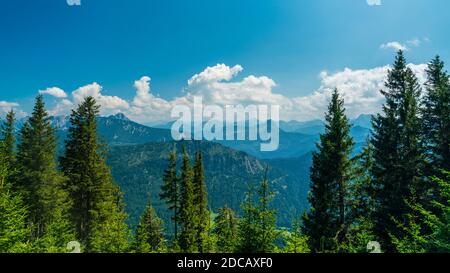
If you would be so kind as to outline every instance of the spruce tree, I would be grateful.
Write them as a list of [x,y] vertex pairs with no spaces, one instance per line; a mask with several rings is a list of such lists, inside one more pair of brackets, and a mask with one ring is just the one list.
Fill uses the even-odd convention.
[[15,112],[11,109],[7,114],[4,122],[2,123],[0,131],[0,136],[3,143],[3,151],[4,149],[3,155],[5,158],[5,162],[10,169],[14,168],[15,162],[15,146],[16,142],[15,131]]
[[326,122],[325,133],[320,136],[320,142],[317,146],[317,152],[313,152],[313,164],[311,168],[311,189],[309,197],[311,208],[303,217],[303,232],[308,238],[310,248],[312,252],[320,252],[339,251],[338,246],[345,241],[349,223],[346,218],[349,214],[348,201],[348,185],[351,178],[351,165],[350,154],[354,144],[353,140],[350,136],[350,125],[348,119],[345,115],[344,101],[340,97],[337,89],[335,89],[325,118]]
[[125,223],[126,217],[124,211],[122,194],[113,180],[109,168],[106,164],[106,147],[98,140],[96,119],[100,108],[93,97],[87,97],[72,113],[70,119],[71,124],[65,144],[65,151],[60,160],[62,170],[68,179],[67,186],[73,205],[71,211],[72,218],[78,238],[88,252],[123,252],[127,250],[128,246],[129,229]]
[[272,253],[275,249],[275,241],[279,235],[276,229],[276,211],[270,207],[270,203],[274,197],[274,193],[270,189],[269,181],[267,175],[268,169],[266,168],[264,177],[256,192],[258,196],[254,196],[254,189],[251,187],[247,194],[246,199],[242,206],[243,212],[243,216],[239,224],[239,238],[237,248],[237,252],[246,253]]
[[28,212],[19,195],[13,191],[8,179],[8,169],[7,156],[5,156],[4,142],[0,142],[0,168],[0,253],[22,253],[30,251],[29,236],[31,231],[27,223]]
[[417,79],[411,69],[407,67],[403,52],[399,51],[392,69],[389,71],[386,86],[387,90],[382,92],[386,99],[383,109],[383,113],[376,116],[373,121],[374,129],[372,143],[374,147],[374,165],[372,169],[376,191],[375,198],[377,206],[374,216],[374,231],[382,246],[389,252],[397,251],[391,242],[391,238],[401,236],[402,230],[397,224],[407,221],[406,216],[410,211],[408,204],[419,202],[423,192],[423,186],[421,181],[423,166],[423,153],[421,137],[421,128],[419,116],[419,101],[421,89]]
[[349,202],[350,210],[348,218],[348,223],[350,224],[347,236],[347,241],[341,248],[345,249],[346,252],[355,253],[367,253],[367,243],[375,240],[373,233],[373,225],[372,220],[375,207],[375,197],[374,199],[375,190],[371,174],[371,170],[374,162],[373,157],[373,147],[369,139],[368,139],[360,154],[353,158],[353,173],[349,188],[349,192],[350,198]]
[[219,252],[224,253],[234,253],[238,239],[238,219],[234,211],[226,206],[218,210],[218,214],[214,221],[215,225],[213,232],[217,239],[217,247]]
[[177,175],[177,156],[175,146],[173,150],[169,155],[168,165],[166,170],[164,172],[163,180],[163,184],[161,190],[160,198],[164,200],[168,206],[169,210],[172,210],[172,219],[174,227],[174,242],[176,242],[178,235],[178,228],[180,208],[180,190],[179,179]]
[[197,226],[196,227],[197,246],[200,253],[207,252],[209,243],[210,219],[210,213],[208,209],[207,191],[205,182],[202,153],[200,151],[195,154],[194,175],[193,183],[194,191],[194,203],[196,207]]
[[251,184],[250,187],[246,194],[245,199],[241,206],[243,215],[238,224],[238,229],[239,233],[238,236],[238,240],[236,248],[236,252],[243,253],[256,253],[259,248],[257,238],[258,225],[258,221],[259,217],[257,209],[255,205],[254,189]]
[[181,232],[178,240],[179,246],[183,252],[191,253],[198,252],[197,237],[197,232],[196,228],[198,225],[198,219],[196,211],[195,200],[194,186],[193,181],[194,175],[187,152],[185,147],[183,145],[183,157],[181,169],[181,193],[180,212]]
[[139,253],[161,252],[165,250],[165,242],[163,228],[164,223],[157,215],[153,207],[150,202],[149,202],[142,216],[137,228],[132,248],[134,252]]
[[264,253],[270,253],[274,251],[275,247],[275,241],[278,235],[276,228],[276,211],[270,207],[270,203],[271,203],[275,195],[273,191],[271,191],[268,176],[268,167],[266,167],[265,174],[258,191],[259,201],[257,208],[258,223],[257,226],[257,242],[259,246],[257,252]]
[[[32,227],[31,240],[37,240],[38,252],[63,252],[67,243],[73,239],[72,226],[68,217],[68,211],[71,204],[67,193],[63,188],[66,179],[58,172],[56,164],[56,142],[53,129],[44,105],[43,96],[37,96],[33,112],[31,116],[22,128],[20,134],[20,141],[18,146],[17,161],[18,171],[16,175],[17,186],[20,193],[24,198],[24,202],[29,211],[28,218],[28,224]],[[47,244],[39,244],[44,238],[53,243]]]
[[442,170],[450,170],[450,87],[449,76],[444,67],[444,63],[438,56],[428,64],[427,73],[426,92],[423,103],[423,121],[424,141],[428,150],[427,154],[429,163],[431,167],[431,175],[440,175]]
[[290,232],[286,231],[283,234],[285,244],[284,246],[280,251],[283,253],[308,253],[310,252],[308,244],[308,238],[302,232],[302,230],[301,219],[295,219],[293,223],[292,228]]

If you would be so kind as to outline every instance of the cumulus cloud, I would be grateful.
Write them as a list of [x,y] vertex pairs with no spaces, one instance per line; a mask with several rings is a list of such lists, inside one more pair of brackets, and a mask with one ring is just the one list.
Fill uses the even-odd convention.
[[63,90],[57,87],[52,87],[44,90],[40,90],[39,93],[41,94],[45,94],[53,96],[57,98],[66,98],[67,96],[66,92]]
[[378,6],[382,5],[382,4],[381,0],[367,0],[367,4],[370,6]]
[[427,43],[429,42],[429,39],[425,37],[425,38],[422,39],[416,38],[409,40],[404,43],[403,43],[396,41],[385,43],[381,45],[380,44],[380,49],[393,49],[397,51],[400,50],[407,51],[411,49],[412,48],[417,48],[421,46],[424,42]]
[[397,51],[400,50],[406,51],[410,49],[406,46],[407,45],[401,43],[397,41],[392,41],[394,42],[383,43],[385,44],[380,45],[380,49],[393,49]]
[[0,115],[2,116],[11,110],[11,109],[15,111],[17,117],[20,118],[26,116],[26,113],[20,109],[20,105],[19,104],[14,102],[0,101]]
[[[389,66],[378,67],[371,69],[353,69],[347,68],[334,73],[323,71],[319,74],[320,86],[308,96],[291,97],[275,92],[276,83],[271,77],[250,75],[236,81],[239,73],[243,71],[242,66],[238,65],[231,67],[224,64],[219,64],[208,68],[189,79],[182,95],[168,100],[153,94],[151,86],[151,77],[144,76],[134,82],[134,97],[128,101],[116,96],[108,96],[103,94],[102,86],[96,83],[83,86],[72,92],[71,97],[60,101],[52,111],[53,115],[65,113],[79,103],[87,96],[92,96],[102,105],[102,115],[123,113],[135,121],[147,124],[163,123],[172,120],[170,113],[173,107],[177,105],[183,105],[192,106],[195,96],[201,96],[205,105],[239,105],[259,104],[280,105],[280,116],[282,120],[294,120],[303,121],[323,118],[333,89],[338,88],[344,99],[348,115],[353,118],[361,114],[373,114],[379,112],[384,99],[380,92],[384,87]],[[424,83],[426,79],[426,64],[410,64],[409,66],[416,74],[420,83]]]
[[81,4],[81,0],[66,0],[67,4],[70,6],[80,6]]

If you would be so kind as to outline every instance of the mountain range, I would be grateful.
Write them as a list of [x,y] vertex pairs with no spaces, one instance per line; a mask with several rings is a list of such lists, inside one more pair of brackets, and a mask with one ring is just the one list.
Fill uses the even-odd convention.
[[[279,122],[280,140],[279,150],[272,152],[260,152],[260,141],[220,141],[216,142],[196,141],[183,141],[191,155],[199,148],[204,154],[206,182],[208,190],[210,207],[215,211],[226,204],[239,212],[247,187],[254,186],[260,182],[265,167],[269,167],[269,177],[276,194],[273,205],[279,210],[278,221],[279,226],[288,226],[293,217],[297,217],[302,211],[308,207],[307,198],[309,187],[309,170],[312,160],[311,154],[315,149],[319,136],[325,129],[323,121],[316,120],[308,122]],[[132,121],[122,114],[98,118],[98,132],[101,139],[109,144],[108,163],[115,179],[123,191],[130,225],[135,226],[149,198],[162,218],[168,222],[170,217],[164,203],[159,199],[163,171],[166,166],[168,153],[175,147],[180,150],[181,142],[173,142],[169,124],[156,128],[143,125]],[[370,116],[363,115],[352,121],[351,134],[355,141],[355,153],[359,151],[365,142],[370,132]],[[63,152],[64,142],[70,125],[68,117],[59,116],[50,118],[57,133],[59,152]],[[18,126],[22,126],[24,119],[18,121]]]

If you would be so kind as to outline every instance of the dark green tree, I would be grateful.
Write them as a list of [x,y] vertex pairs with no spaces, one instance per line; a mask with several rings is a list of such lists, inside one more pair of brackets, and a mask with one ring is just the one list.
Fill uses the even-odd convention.
[[122,252],[127,250],[129,231],[125,223],[126,215],[124,211],[122,193],[113,180],[109,168],[106,164],[106,147],[98,140],[96,119],[100,108],[93,97],[87,97],[72,113],[70,119],[71,125],[65,145],[65,151],[60,160],[62,170],[68,179],[67,186],[73,205],[71,209],[71,214],[78,240],[83,244],[86,252]]
[[[37,96],[33,112],[31,116],[21,130],[17,156],[17,163],[18,171],[15,179],[19,192],[24,198],[24,202],[29,211],[28,218],[28,224],[32,227],[31,240],[37,240],[38,251],[59,252],[65,251],[65,247],[68,242],[73,239],[72,227],[68,215],[68,211],[71,204],[67,193],[63,188],[66,179],[57,171],[56,160],[56,142],[53,129],[44,105],[43,96]],[[44,240],[53,242],[49,244],[39,244]]]
[[427,72],[426,93],[423,102],[423,121],[424,141],[428,150],[427,154],[431,169],[431,175],[440,175],[442,169],[446,170],[450,170],[450,87],[449,76],[445,70],[443,61],[438,56],[428,64]]
[[165,250],[165,243],[163,227],[164,223],[157,215],[150,201],[142,216],[137,228],[132,248],[134,252],[139,253],[161,252]]
[[15,130],[15,112],[11,109],[7,114],[4,122],[2,123],[0,131],[0,136],[3,143],[5,162],[10,169],[14,168],[15,162],[15,147],[16,143]]
[[160,198],[164,200],[169,207],[173,214],[172,219],[174,227],[174,241],[176,241],[178,237],[178,228],[180,208],[180,190],[179,179],[177,175],[177,156],[175,146],[174,149],[169,155],[168,165],[166,170],[164,172],[163,180],[163,184],[161,190]]
[[195,197],[194,199],[194,203],[196,207],[197,224],[196,228],[197,234],[196,236],[197,240],[197,245],[199,253],[208,252],[209,248],[210,214],[208,208],[207,189],[206,189],[204,173],[203,160],[201,152],[197,152],[195,156],[195,162],[193,170],[194,174],[193,184]]
[[348,197],[348,189],[351,176],[352,166],[350,156],[354,143],[350,135],[350,125],[348,119],[345,114],[344,101],[340,97],[337,89],[335,89],[326,116],[326,126],[325,133],[320,136],[320,142],[317,146],[317,151],[313,155],[313,164],[311,170],[311,189],[309,197],[311,208],[303,217],[304,224],[303,231],[309,240],[309,246],[312,252],[320,252],[339,251],[338,246],[345,241],[349,224],[346,218],[349,214]]
[[255,198],[252,187],[248,192],[245,201],[242,206],[243,216],[239,224],[239,238],[237,248],[237,252],[246,253],[270,253],[275,251],[275,242],[279,235],[278,231],[276,229],[276,211],[270,207],[270,203],[274,197],[274,193],[270,189],[270,185],[267,176],[268,169],[266,168],[265,174],[263,179],[257,190],[257,195]]
[[213,232],[217,239],[217,247],[219,252],[224,253],[234,253],[238,239],[238,219],[234,211],[226,206],[220,209],[219,209],[217,217],[215,219],[215,226]]
[[374,216],[374,233],[387,252],[397,251],[391,242],[392,237],[401,237],[402,230],[397,225],[406,221],[406,216],[410,211],[408,204],[419,202],[423,192],[423,186],[421,182],[424,160],[421,137],[421,126],[419,116],[419,101],[421,90],[416,77],[411,69],[407,67],[403,52],[399,51],[392,69],[388,72],[388,78],[385,85],[387,90],[382,92],[386,99],[383,109],[383,113],[376,116],[373,121],[373,136],[372,143],[374,147],[374,164],[372,171],[376,191],[375,198],[377,206]]
[[180,212],[181,232],[178,239],[179,246],[181,251],[189,253],[198,252],[197,237],[197,232],[198,220],[196,206],[194,203],[195,201],[194,184],[193,185],[194,173],[185,147],[183,145],[183,157],[181,169],[181,193]]
[[[8,163],[6,162],[8,159],[4,154],[6,149],[1,149],[0,154],[0,253],[22,253],[30,251],[29,236],[31,231],[27,223],[27,210],[20,196],[11,189],[11,186],[8,180]],[[0,148],[3,148],[4,143],[0,141]]]
[[355,253],[367,253],[367,243],[375,240],[373,233],[373,225],[372,220],[375,207],[375,197],[374,199],[375,190],[371,174],[371,170],[374,162],[373,157],[373,148],[369,138],[361,153],[356,156],[353,160],[353,173],[349,188],[349,200],[350,212],[347,218],[349,225],[346,243],[341,246],[346,252]]

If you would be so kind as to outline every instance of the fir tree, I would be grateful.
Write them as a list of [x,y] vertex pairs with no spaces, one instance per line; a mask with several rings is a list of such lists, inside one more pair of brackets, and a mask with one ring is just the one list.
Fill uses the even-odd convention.
[[450,89],[449,76],[444,69],[444,63],[438,56],[428,64],[427,73],[426,92],[423,103],[423,122],[425,143],[428,150],[427,154],[431,168],[432,168],[431,175],[440,175],[442,169],[446,170],[450,170]]
[[372,220],[375,207],[375,197],[374,199],[375,190],[372,179],[371,172],[373,165],[373,147],[368,139],[366,144],[363,148],[362,152],[353,159],[354,162],[352,179],[349,188],[349,192],[350,198],[349,202],[350,210],[348,218],[349,228],[346,242],[340,247],[345,251],[351,253],[367,253],[367,243],[375,240],[373,233],[373,225]]
[[181,168],[181,194],[180,211],[181,233],[178,240],[179,246],[183,252],[192,253],[198,251],[197,238],[197,232],[196,228],[198,224],[195,202],[195,197],[193,179],[194,174],[190,162],[189,157],[187,153],[186,149],[183,145],[183,160]]
[[310,252],[308,244],[308,239],[302,232],[301,219],[295,219],[292,226],[292,230],[289,232],[285,231],[282,236],[284,237],[285,244],[283,248],[282,247],[281,252],[286,253],[308,253]]
[[213,232],[217,239],[217,243],[218,251],[225,253],[231,253],[235,251],[238,238],[238,219],[234,211],[226,206],[223,208],[219,209],[217,217],[215,219],[215,227]]
[[238,252],[247,253],[270,253],[275,251],[275,241],[279,235],[276,229],[276,211],[270,208],[270,204],[275,194],[270,190],[267,175],[268,169],[266,168],[264,177],[257,191],[257,197],[255,201],[254,198],[253,187],[248,191],[246,199],[242,206],[244,215],[239,224],[239,239],[237,249]]
[[208,245],[210,226],[210,213],[208,209],[207,191],[205,183],[204,170],[203,165],[202,152],[197,152],[195,156],[194,175],[193,184],[195,197],[194,199],[194,203],[196,207],[197,224],[196,228],[197,236],[197,245],[199,253],[208,252]]
[[[27,215],[28,213],[26,208],[22,201],[21,197],[11,190],[11,186],[8,180],[8,167],[7,162],[8,158],[4,155],[5,149],[1,149],[0,154],[0,253],[22,253],[30,251],[29,236],[31,231],[27,224]],[[4,143],[0,141],[0,148],[3,148]]]
[[51,237],[52,245],[45,244],[37,251],[62,252],[68,241],[73,239],[72,228],[68,215],[68,211],[71,204],[67,193],[63,188],[66,179],[57,171],[56,162],[56,144],[53,127],[52,129],[42,96],[38,96],[31,116],[20,131],[20,141],[18,146],[17,161],[18,171],[15,179],[20,193],[24,196],[24,202],[29,210],[28,219],[28,223],[32,228],[31,239],[41,241],[44,237],[48,238]]
[[166,201],[166,203],[169,207],[173,214],[172,219],[174,227],[174,241],[176,241],[178,237],[178,228],[180,208],[180,192],[179,179],[177,176],[177,168],[176,164],[177,158],[175,147],[174,149],[169,155],[168,166],[164,173],[163,180],[163,184],[161,190],[160,198]]
[[3,142],[3,148],[4,150],[3,155],[5,158],[5,162],[10,169],[14,168],[15,162],[15,146],[16,142],[15,131],[15,112],[11,109],[6,116],[5,122],[1,125],[0,135]]
[[125,223],[126,215],[124,211],[122,194],[113,180],[109,168],[106,164],[106,148],[98,140],[96,118],[99,112],[99,107],[94,98],[88,97],[72,112],[70,120],[71,124],[65,146],[65,152],[60,160],[62,170],[68,179],[67,186],[73,205],[71,211],[72,218],[78,238],[88,252],[122,252],[127,250],[129,231]]
[[345,239],[349,223],[346,218],[349,212],[348,203],[348,184],[351,177],[351,165],[350,154],[354,144],[352,139],[349,134],[350,130],[349,122],[345,114],[344,102],[340,97],[337,89],[335,89],[326,116],[326,126],[325,133],[320,136],[320,142],[317,146],[318,151],[313,153],[313,165],[311,169],[311,191],[309,197],[311,208],[309,212],[303,216],[304,225],[303,230],[304,234],[309,237],[309,245],[312,252],[320,252],[337,251],[338,247]]
[[149,202],[142,216],[137,228],[133,245],[133,250],[138,253],[142,253],[159,252],[164,251],[165,247],[165,241],[163,231],[163,227],[164,223],[157,215],[155,211],[150,202]]
[[403,52],[399,51],[392,69],[389,72],[386,84],[387,91],[381,91],[386,99],[383,109],[383,115],[379,114],[373,120],[374,129],[372,143],[374,147],[374,165],[372,169],[376,191],[375,198],[377,206],[374,216],[374,231],[379,241],[388,252],[396,251],[391,242],[391,236],[397,237],[401,236],[402,230],[398,228],[398,224],[406,221],[406,215],[411,211],[407,203],[417,203],[423,190],[421,181],[423,166],[423,150],[421,146],[421,129],[419,117],[419,100],[421,91],[417,79],[411,69],[407,67]]

